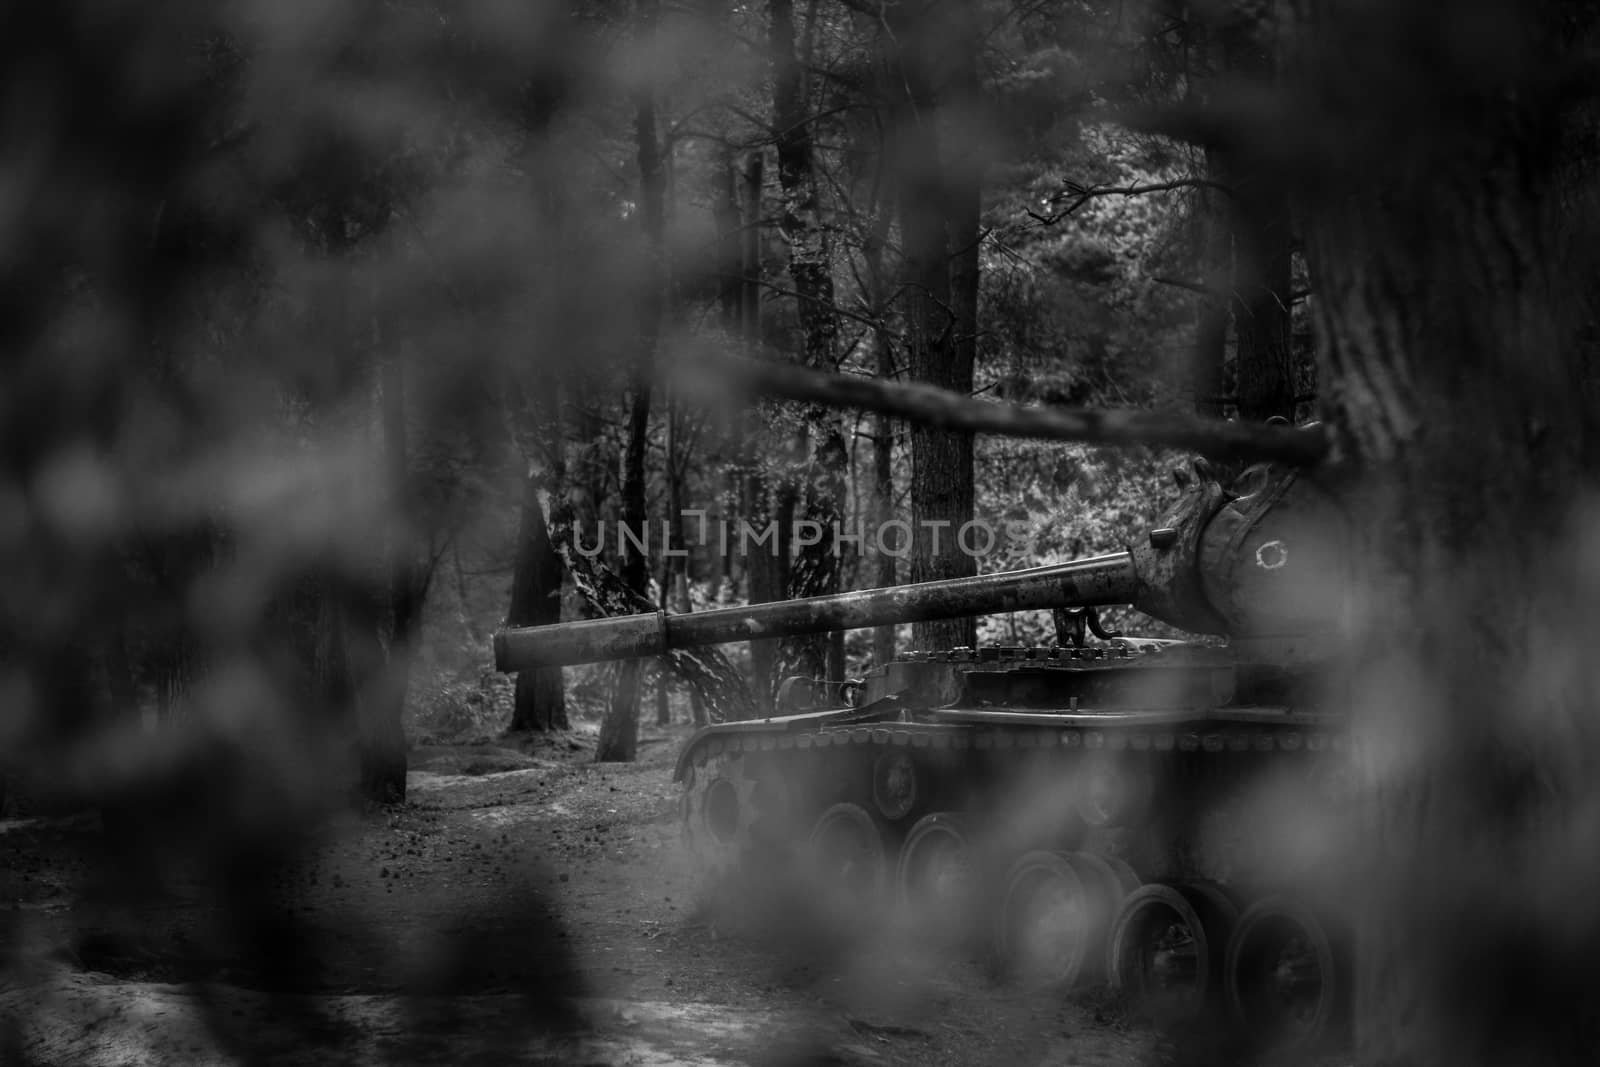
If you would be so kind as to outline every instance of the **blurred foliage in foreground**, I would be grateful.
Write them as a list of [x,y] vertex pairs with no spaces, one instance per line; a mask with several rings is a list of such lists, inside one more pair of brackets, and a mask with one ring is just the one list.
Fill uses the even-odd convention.
[[[274,892],[272,875],[303,859],[355,795],[392,803],[406,793],[405,719],[465,735],[505,694],[477,682],[483,640],[504,603],[523,477],[530,465],[561,475],[588,522],[618,516],[627,380],[641,348],[635,307],[646,294],[670,293],[659,353],[711,344],[793,357],[803,328],[782,268],[785,234],[770,217],[786,191],[771,167],[728,223],[729,185],[774,146],[767,99],[766,13],[749,8],[670,11],[648,24],[616,5],[407,0],[173,2],[155,7],[121,1],[7,5],[0,32],[0,348],[8,367],[0,409],[0,771],[10,803],[28,813],[98,806],[107,832],[84,877],[94,927],[137,941],[141,906],[192,893],[217,915],[196,955],[248,958],[268,984],[303,980],[313,935]],[[1028,400],[1184,402],[1162,375],[1181,355],[1188,299],[1146,277],[1185,241],[1181,209],[1110,199],[1050,231],[1022,221],[1062,170],[1123,182],[1180,174],[1186,163],[1159,139],[1108,134],[1086,85],[1104,72],[1076,43],[1135,50],[1140,36],[1098,8],[983,6],[990,28],[977,74],[999,124],[954,113],[942,133],[996,169],[984,209],[981,388]],[[846,336],[833,355],[842,370],[903,373],[899,268],[880,26],[848,8],[812,4],[801,30],[816,130],[820,225]],[[768,418],[668,407],[646,427],[650,516],[702,505],[723,516],[765,515],[805,478],[810,414],[775,410]],[[1012,565],[1113,547],[1146,512],[1141,462],[1000,444],[983,453],[984,512],[1038,523],[1038,551],[985,563]],[[905,506],[904,441],[850,426],[845,512],[856,518]],[[655,93],[671,196],[660,250],[642,238],[634,99]],[[700,554],[688,602],[717,603],[748,592],[750,576]],[[728,235],[754,249],[741,271],[754,286],[754,328],[726,313]],[[868,451],[886,457],[887,475],[869,486]],[[847,581],[873,585],[863,560],[851,558]],[[658,572],[652,594],[665,598],[674,576]]]

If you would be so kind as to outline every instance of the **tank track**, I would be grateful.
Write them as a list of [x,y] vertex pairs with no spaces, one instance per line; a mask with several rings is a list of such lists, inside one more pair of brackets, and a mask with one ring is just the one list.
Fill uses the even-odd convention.
[[[994,957],[1004,972],[1023,981],[1067,986],[1110,982],[1157,1017],[1226,1020],[1276,1048],[1305,1049],[1339,1033],[1347,1008],[1348,946],[1341,922],[1316,904],[1316,851],[1296,839],[1344,799],[1340,768],[1347,741],[1339,717],[1270,704],[1099,708],[1074,697],[1058,708],[971,700],[984,686],[971,686],[951,703],[935,706],[892,694],[865,704],[707,727],[681,752],[675,776],[684,783],[683,834],[715,882],[740,886],[732,896],[763,893],[748,880],[798,862],[866,914],[881,906],[925,916],[944,934]],[[1090,672],[1158,662],[1207,667],[1153,644],[1146,649],[964,650],[908,656],[903,663],[949,666],[958,672],[1046,668],[1088,684]],[[708,818],[716,797],[755,796],[764,788],[765,800]],[[1020,678],[988,687],[1001,694],[1022,688]]]

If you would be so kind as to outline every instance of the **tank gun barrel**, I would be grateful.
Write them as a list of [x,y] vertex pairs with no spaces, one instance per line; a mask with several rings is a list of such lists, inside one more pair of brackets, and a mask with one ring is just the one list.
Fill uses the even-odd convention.
[[494,638],[496,668],[503,672],[659,655],[671,650],[739,641],[1033,609],[1120,604],[1134,601],[1139,584],[1131,554],[1122,552],[1085,559],[1006,572],[793,600],[670,615],[662,612],[502,630]]

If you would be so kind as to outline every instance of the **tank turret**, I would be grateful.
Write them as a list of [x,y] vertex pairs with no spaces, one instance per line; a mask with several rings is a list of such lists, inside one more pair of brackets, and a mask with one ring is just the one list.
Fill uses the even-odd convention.
[[1026,610],[1129,605],[1166,623],[1195,633],[1252,636],[1316,633],[1333,627],[1340,609],[1343,522],[1332,502],[1288,467],[1265,465],[1247,470],[1227,492],[1199,462],[1179,476],[1188,488],[1177,507],[1139,543],[1121,552],[1064,563],[977,576],[677,615],[660,612],[498,631],[494,639],[496,668],[511,671],[658,655],[672,649],[864,627]]

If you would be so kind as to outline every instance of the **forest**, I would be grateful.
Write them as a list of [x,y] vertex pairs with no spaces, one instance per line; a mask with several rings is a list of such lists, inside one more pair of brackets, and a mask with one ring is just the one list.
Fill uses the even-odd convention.
[[[659,1062],[1248,1062],[1255,1053],[1059,995],[1019,1007],[994,990],[939,1002],[966,1031],[943,1051],[926,1014],[886,1015],[854,926],[746,942],[683,910],[672,753],[704,727],[782,713],[796,677],[834,705],[874,666],[933,649],[1069,645],[1060,612],[1014,611],[746,641],[607,663],[497,671],[497,630],[643,613],[672,616],[1064,563],[1140,544],[1191,484],[1269,460],[1299,470],[1343,501],[1351,571],[1314,594],[1344,606],[1320,649],[1317,691],[1347,722],[1337,817],[1298,829],[1351,925],[1348,1024],[1334,1061],[1376,1065],[1592,1062],[1600,981],[1600,670],[1600,389],[1599,12],[1576,0],[1359,3],[1354,0],[690,0],[177,0],[161,5],[65,0],[7,7],[0,27],[0,300],[6,387],[0,395],[0,855],[0,1062],[459,1062],[467,1032],[484,1060],[643,1062],[615,1033],[657,1033]],[[776,1050],[762,1046],[798,989],[849,1025]],[[76,1045],[78,1031],[182,1003],[190,1029]],[[747,1022],[720,1052],[689,1035],[711,1008]],[[894,980],[964,989],[968,972],[920,961]],[[1099,619],[1154,639],[1181,634],[1118,603]],[[431,1005],[415,1024],[363,997]],[[980,1020],[1012,1010],[1006,1042]]]

